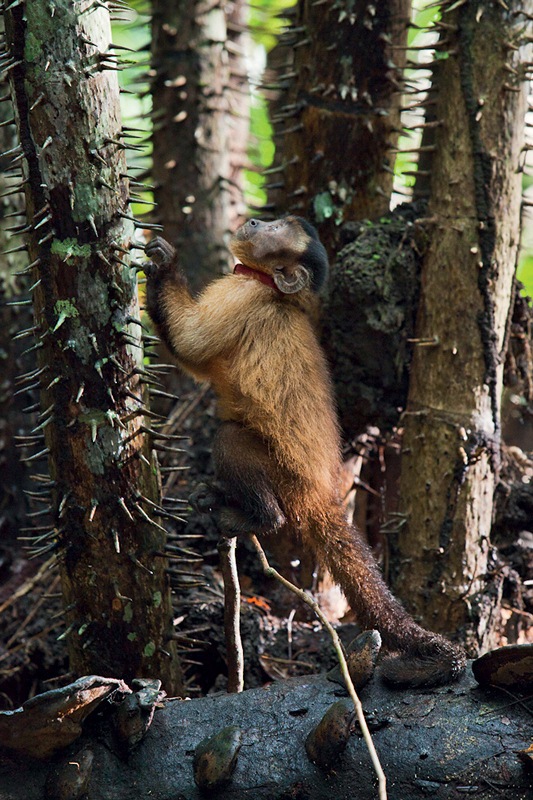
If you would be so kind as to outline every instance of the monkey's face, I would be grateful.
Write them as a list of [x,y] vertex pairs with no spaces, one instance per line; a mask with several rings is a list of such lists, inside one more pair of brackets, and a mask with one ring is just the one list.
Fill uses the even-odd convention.
[[281,292],[291,294],[308,287],[317,292],[324,280],[327,272],[327,256],[315,230],[307,221],[295,216],[288,216],[284,218],[268,222],[252,219],[239,228],[230,241],[230,249],[233,255],[246,266],[270,275]]

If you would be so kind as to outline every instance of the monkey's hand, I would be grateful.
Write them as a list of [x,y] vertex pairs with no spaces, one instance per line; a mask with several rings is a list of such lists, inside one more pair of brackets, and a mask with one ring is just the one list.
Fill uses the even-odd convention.
[[152,278],[168,272],[177,267],[177,254],[175,249],[171,244],[161,237],[155,237],[147,243],[145,250],[146,255],[150,260],[145,264],[144,271],[148,278]]
[[175,304],[180,304],[189,297],[185,278],[178,265],[177,253],[174,247],[164,239],[160,237],[155,237],[146,245],[145,252],[150,260],[145,262],[144,269],[147,278],[146,287],[146,308],[162,339],[173,354],[179,356],[175,346],[166,308],[167,301],[171,299]]

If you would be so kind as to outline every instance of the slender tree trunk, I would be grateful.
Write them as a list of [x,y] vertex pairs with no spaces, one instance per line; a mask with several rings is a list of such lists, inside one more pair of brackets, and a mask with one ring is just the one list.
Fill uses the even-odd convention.
[[410,5],[409,0],[381,0],[372,6],[363,1],[343,2],[299,0],[292,26],[284,34],[272,58],[281,91],[276,103],[273,118],[277,143],[277,156],[269,196],[275,214],[285,211],[301,214],[318,224],[321,238],[331,255],[337,251],[339,227],[345,221],[378,217],[389,210],[394,161],[391,151],[397,143],[401,97],[398,88],[404,63]]
[[34,554],[58,551],[72,671],[78,675],[93,672],[129,679],[137,676],[161,678],[168,692],[179,689],[179,667],[171,640],[172,616],[164,559],[165,533],[152,517],[160,502],[158,466],[151,448],[150,414],[145,403],[143,352],[135,276],[128,257],[134,226],[128,207],[128,187],[121,129],[116,63],[110,47],[110,16],[103,4],[84,6],[64,1],[30,0],[16,4],[6,14],[8,64],[15,114],[24,156],[22,177],[25,190],[30,264],[39,368],[29,379],[40,383],[42,411],[34,435],[44,434],[44,444],[35,446],[49,454],[50,481],[39,475],[42,494],[49,492],[51,521],[35,531]]
[[449,56],[439,62],[435,75],[437,90],[436,118],[442,122],[436,130],[431,175],[431,195],[428,213],[432,240],[423,264],[421,293],[407,410],[405,414],[400,495],[403,514],[396,541],[398,570],[391,576],[396,591],[415,615],[436,631],[463,633],[472,650],[489,644],[498,620],[499,580],[488,580],[493,495],[500,457],[500,404],[506,332],[519,237],[521,176],[517,173],[522,145],[526,95],[520,61],[525,12],[524,6],[472,2],[443,9]]
[[166,0],[153,0],[152,54],[155,76],[152,83],[154,125],[153,138],[153,173],[158,214],[166,236],[176,246],[193,291],[202,288],[208,280],[228,269],[230,257],[227,247],[228,233],[237,226],[244,212],[240,174],[248,126],[248,84],[244,59],[245,2],[209,4],[203,0],[170,2]]
[[[1,226],[0,231],[0,352],[0,505],[2,511],[0,519],[0,540],[14,539],[26,520],[26,502],[23,490],[30,487],[26,466],[21,461],[22,452],[17,446],[16,436],[35,424],[23,412],[24,407],[32,404],[31,392],[18,392],[17,379],[21,371],[21,354],[27,346],[24,336],[16,337],[24,330],[32,327],[32,313],[30,304],[14,305],[28,287],[27,278],[16,275],[26,267],[28,257],[13,242],[13,231],[25,228],[23,204],[21,198],[20,178],[10,170],[11,160],[20,154],[14,124],[8,124],[13,115],[11,104],[3,101],[0,105],[0,150],[3,155],[0,159],[0,194],[2,198],[0,209]],[[4,79],[0,84],[0,95],[5,96],[9,88]],[[35,368],[35,354],[30,354],[30,365]],[[0,24],[3,33],[3,20]],[[14,185],[18,191],[13,193]]]

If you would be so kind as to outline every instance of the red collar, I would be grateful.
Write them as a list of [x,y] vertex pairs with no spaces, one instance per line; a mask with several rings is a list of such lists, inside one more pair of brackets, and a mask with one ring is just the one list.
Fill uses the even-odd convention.
[[283,294],[278,288],[271,276],[259,270],[254,269],[239,263],[236,263],[234,270],[234,274],[243,275],[247,276],[259,281],[280,293]]

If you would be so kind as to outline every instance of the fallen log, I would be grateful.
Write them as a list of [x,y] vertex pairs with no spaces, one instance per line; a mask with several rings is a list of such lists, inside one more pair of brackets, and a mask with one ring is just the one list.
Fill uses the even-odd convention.
[[[0,760],[0,800],[76,800],[87,795],[90,800],[195,800],[210,793],[197,787],[194,775],[219,800],[277,800],[376,799],[376,778],[363,739],[354,729],[337,757],[319,766],[308,757],[305,742],[334,704],[345,696],[341,687],[321,676],[288,680],[238,694],[210,696],[198,700],[168,701],[155,711],[153,722],[144,739],[132,750],[124,749],[116,739],[112,702],[107,713],[95,712],[85,724],[85,733],[52,761],[39,761],[4,751]],[[525,800],[532,797],[533,774],[517,754],[531,745],[532,732],[531,702],[510,699],[508,692],[480,688],[470,674],[455,685],[432,690],[392,691],[375,678],[361,692],[361,699],[387,779],[389,800],[416,800],[429,797],[441,800],[473,795],[484,800]]]

